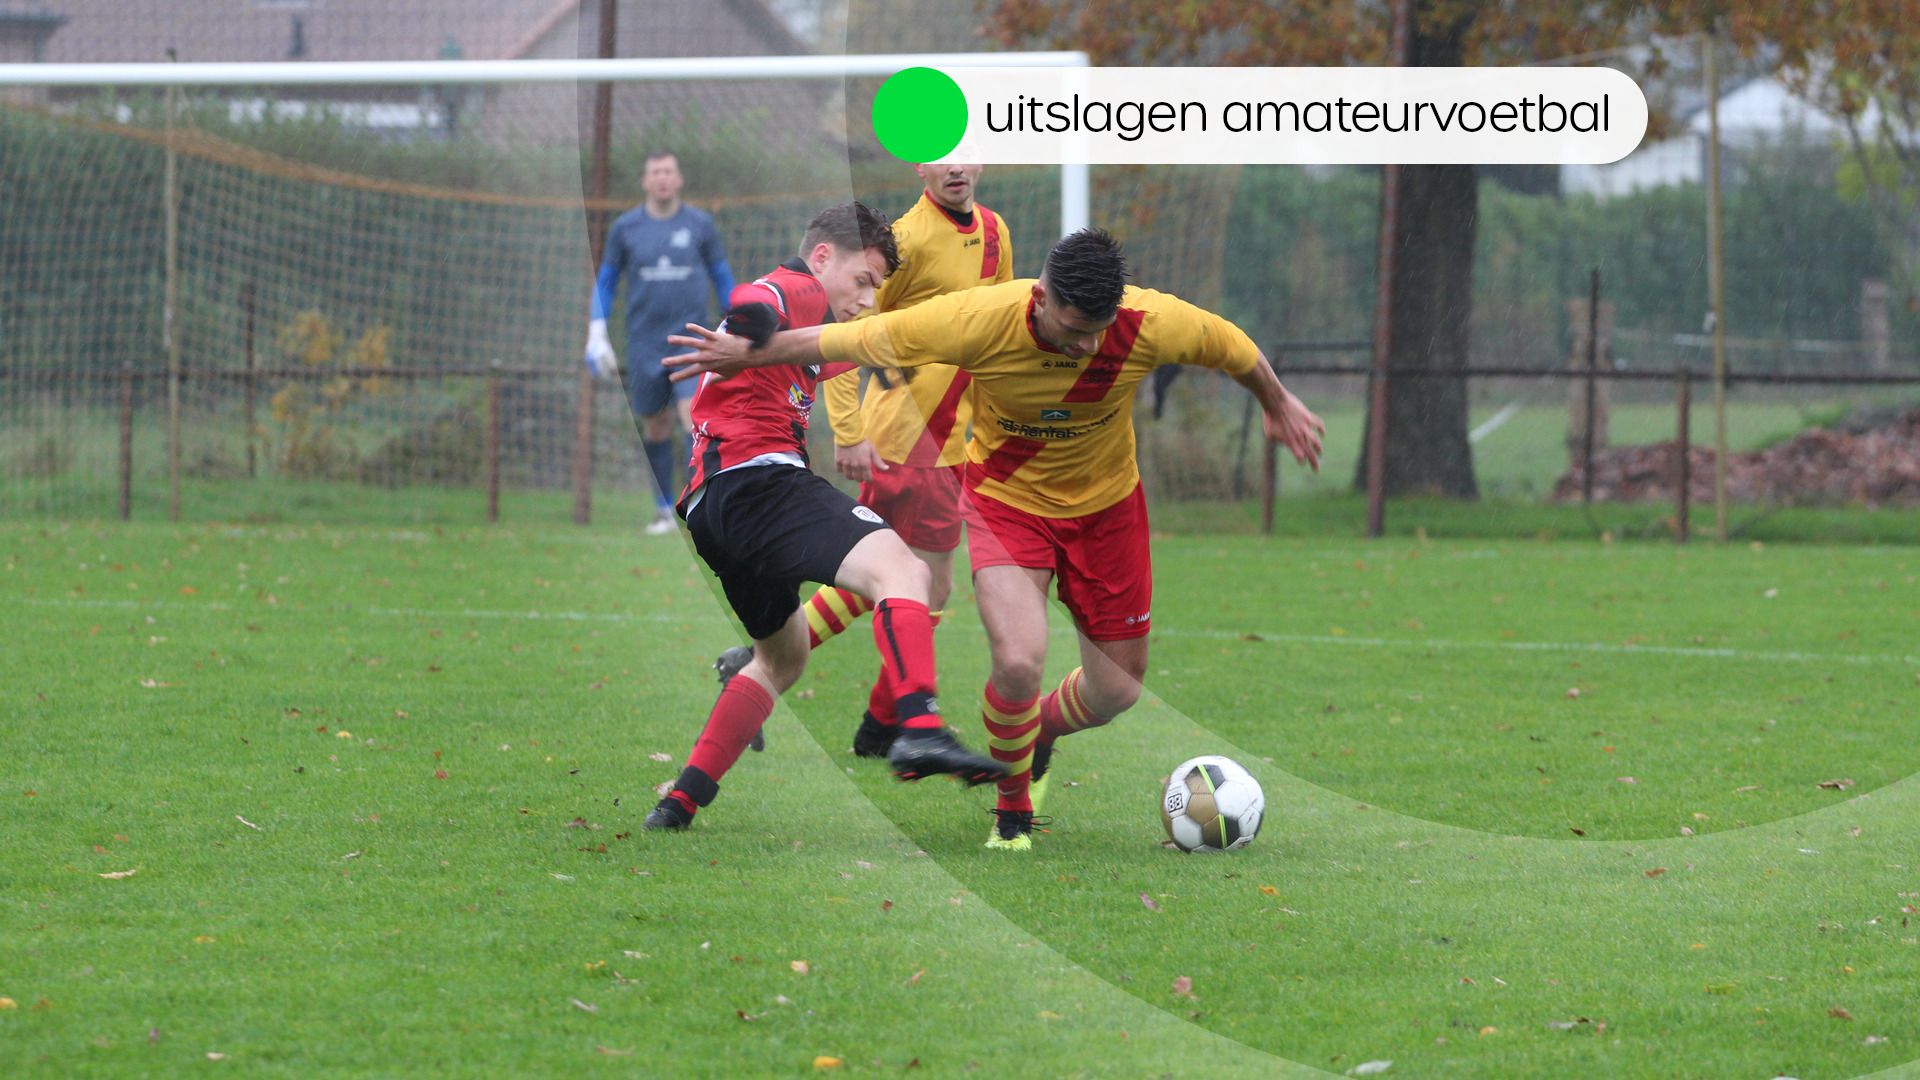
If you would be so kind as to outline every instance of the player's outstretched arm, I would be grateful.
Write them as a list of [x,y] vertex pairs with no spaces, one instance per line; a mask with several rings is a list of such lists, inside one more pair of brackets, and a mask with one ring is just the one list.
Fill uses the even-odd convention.
[[751,367],[799,364],[803,365],[820,364],[823,359],[819,346],[820,326],[778,332],[756,349],[748,338],[688,323],[685,334],[669,336],[668,343],[690,351],[665,358],[661,363],[672,371],[670,378],[677,382],[710,372],[725,377]]
[[1255,367],[1244,375],[1234,375],[1235,380],[1250,391],[1263,407],[1265,437],[1285,446],[1300,463],[1318,471],[1325,428],[1324,422],[1282,384],[1263,353]]

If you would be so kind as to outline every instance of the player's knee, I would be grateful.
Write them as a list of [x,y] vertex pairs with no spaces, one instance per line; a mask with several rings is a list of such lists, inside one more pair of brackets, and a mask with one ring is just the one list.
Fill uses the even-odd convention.
[[952,582],[950,573],[944,574],[936,573],[932,574],[928,592],[928,606],[931,611],[945,611],[952,595]]
[[643,441],[657,442],[669,439],[673,432],[673,412],[669,410],[663,410],[642,417],[642,431]]
[[1021,654],[1009,656],[997,656],[993,658],[991,680],[997,692],[1009,700],[1024,701],[1039,696],[1044,672],[1044,655]]
[[792,656],[777,656],[758,654],[755,659],[763,665],[767,678],[777,694],[783,694],[798,682],[805,670],[807,661],[807,653],[803,651]]
[[878,598],[898,597],[928,602],[932,576],[926,564],[901,545],[898,554],[889,556],[876,575]]

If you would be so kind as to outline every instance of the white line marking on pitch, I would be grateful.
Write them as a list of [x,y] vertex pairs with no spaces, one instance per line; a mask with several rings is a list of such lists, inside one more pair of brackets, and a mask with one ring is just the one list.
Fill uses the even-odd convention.
[[1472,430],[1469,434],[1469,444],[1477,444],[1506,424],[1521,409],[1521,401],[1515,400],[1502,408],[1495,415]]
[[[1839,654],[1796,651],[1745,650],[1736,648],[1613,644],[1601,642],[1473,641],[1433,638],[1411,639],[1278,633],[1258,630],[1227,630],[1177,627],[1153,629],[1154,636],[1375,649],[1470,650],[1524,652],[1569,652],[1632,656],[1636,655],[1759,662],[1920,665],[1920,656],[1889,654]],[[484,609],[439,609],[333,606],[298,608],[260,608],[267,612],[313,614],[334,616],[359,614],[385,618],[451,619],[629,623],[732,623],[717,611],[672,613],[654,612],[638,613]],[[189,603],[111,599],[10,597],[11,603],[47,607],[232,612],[235,606],[220,602]],[[1071,627],[1051,626],[1053,636],[1071,635]],[[981,628],[971,623],[958,623],[978,634]]]

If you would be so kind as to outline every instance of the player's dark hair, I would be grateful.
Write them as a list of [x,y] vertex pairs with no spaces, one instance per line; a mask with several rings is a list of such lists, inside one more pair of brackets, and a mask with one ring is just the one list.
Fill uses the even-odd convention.
[[1123,247],[1105,229],[1083,228],[1059,240],[1048,254],[1042,273],[1053,298],[1095,320],[1107,318],[1117,309],[1125,288],[1128,271]]
[[673,159],[677,167],[679,163],[677,154],[671,150],[661,148],[648,151],[644,159],[643,167],[659,160],[666,159]]
[[881,212],[856,201],[836,205],[823,210],[809,222],[801,244],[800,255],[804,260],[818,244],[827,243],[846,251],[880,250],[889,276],[898,268],[901,261],[895,237],[888,219]]

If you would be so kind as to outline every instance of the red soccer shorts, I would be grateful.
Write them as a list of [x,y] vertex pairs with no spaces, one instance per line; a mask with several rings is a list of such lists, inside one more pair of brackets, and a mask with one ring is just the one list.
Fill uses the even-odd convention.
[[890,463],[886,471],[875,471],[860,488],[859,501],[880,515],[911,548],[934,552],[953,552],[959,545],[962,521],[960,506],[962,495],[961,476],[964,465],[921,467]]
[[1152,580],[1148,522],[1143,489],[1137,485],[1129,496],[1101,511],[1075,518],[1045,518],[972,491],[966,492],[965,509],[972,569],[1007,565],[1054,572],[1059,598],[1071,613],[1081,633],[1095,641],[1128,640],[1149,633]]

